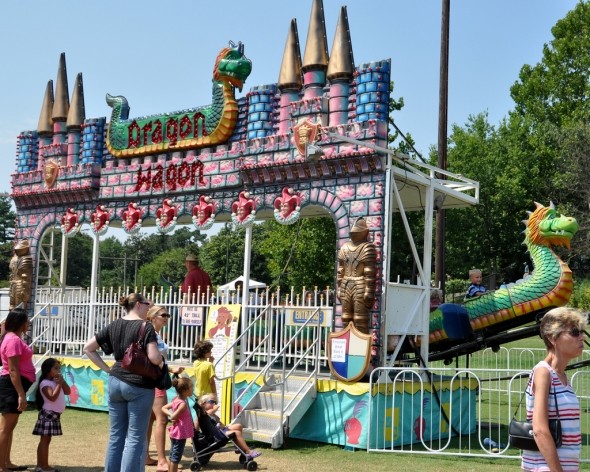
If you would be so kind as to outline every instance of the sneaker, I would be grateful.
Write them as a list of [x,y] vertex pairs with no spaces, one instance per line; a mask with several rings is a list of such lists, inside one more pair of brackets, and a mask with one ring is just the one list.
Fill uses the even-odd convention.
[[253,450],[246,456],[248,462],[262,455],[261,451]]

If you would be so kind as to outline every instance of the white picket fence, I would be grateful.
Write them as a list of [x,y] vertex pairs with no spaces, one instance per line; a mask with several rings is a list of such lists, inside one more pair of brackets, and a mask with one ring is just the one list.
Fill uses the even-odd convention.
[[[272,358],[290,341],[286,356],[287,362],[294,362],[302,357],[308,345],[318,337],[323,340],[316,348],[321,350],[317,358],[321,368],[327,368],[327,359],[324,349],[331,326],[311,326],[296,334],[296,327],[287,322],[288,311],[293,309],[309,312],[318,308],[331,315],[331,308],[327,303],[327,291],[314,290],[299,294],[264,291],[251,291],[248,302],[243,306],[238,333],[243,333],[237,343],[236,350],[243,356],[253,353],[247,368],[258,368]],[[36,292],[35,309],[36,313],[32,320],[32,333],[33,343],[39,352],[48,352],[54,355],[82,357],[84,343],[99,330],[125,313],[119,303],[120,298],[134,290],[110,289],[97,292],[93,301],[89,289],[71,288],[63,290],[55,288],[48,289],[40,288]],[[192,362],[194,344],[205,337],[205,321],[211,306],[218,304],[234,304],[240,302],[241,293],[233,291],[223,294],[216,301],[210,293],[190,295],[191,303],[186,303],[183,294],[178,291],[150,290],[142,289],[142,293],[155,304],[164,306],[172,316],[161,334],[169,345],[169,357],[171,361]],[[201,316],[201,323],[197,325],[187,325],[182,322],[183,310],[197,311]],[[311,369],[315,367],[316,350],[304,356],[312,361],[303,363]],[[264,311],[263,316],[255,320],[256,316]]]

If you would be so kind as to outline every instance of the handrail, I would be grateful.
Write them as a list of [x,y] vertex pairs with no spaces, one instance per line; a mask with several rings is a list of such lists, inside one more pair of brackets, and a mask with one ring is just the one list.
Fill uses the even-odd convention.
[[[227,349],[223,355],[215,361],[214,368],[219,364],[236,348],[238,344],[245,336],[248,333],[252,326],[264,316],[271,307],[271,305],[266,305],[254,318],[248,325],[244,330],[234,341]],[[235,373],[241,370],[241,369],[254,355],[255,351],[253,351],[248,357],[235,368],[233,374],[225,377],[218,377],[218,380],[222,381],[231,378],[235,379]],[[267,334],[264,338],[265,341],[271,334]],[[260,345],[263,343],[259,343],[259,347]]]
[[[311,378],[317,383],[318,372],[319,368],[319,350],[320,341],[319,336],[314,339],[307,347],[303,355],[294,364],[290,370],[286,373],[286,354],[289,348],[297,339],[297,337],[304,329],[313,324],[314,317],[319,314],[320,307],[316,307],[311,316],[300,326],[296,330],[292,337],[255,377],[234,401],[237,404],[257,383],[258,379],[262,378],[265,385],[268,381],[267,373],[271,370],[273,364],[282,358],[282,382],[274,382],[274,386],[281,386],[280,413],[280,427],[281,441],[282,443],[284,432],[283,424],[285,413]],[[313,371],[305,378],[305,382],[297,391],[291,400],[285,406],[285,386],[287,381],[297,368],[301,364],[305,357],[317,344],[315,364]],[[239,369],[236,369],[233,375],[232,390],[232,399],[235,386],[235,376]],[[319,315],[316,321],[319,335],[321,331],[321,320]],[[259,343],[257,348],[265,343],[266,336],[263,342]],[[242,335],[246,334],[246,329]],[[233,407],[231,410],[233,416]],[[248,328],[252,325],[252,322]]]

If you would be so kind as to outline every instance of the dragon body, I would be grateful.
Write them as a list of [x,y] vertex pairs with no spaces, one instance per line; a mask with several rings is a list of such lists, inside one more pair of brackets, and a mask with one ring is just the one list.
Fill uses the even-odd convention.
[[235,88],[241,89],[252,68],[251,61],[245,57],[243,44],[234,45],[231,41],[229,46],[222,49],[217,57],[213,72],[212,105],[159,115],[128,119],[130,107],[125,97],[107,94],[106,98],[107,104],[113,108],[107,134],[107,148],[113,157],[132,157],[162,152],[207,147],[226,142],[233,133],[238,117],[238,107],[235,97]]
[[[542,310],[565,305],[569,301],[573,288],[572,272],[566,263],[562,261],[552,248],[562,246],[569,248],[571,239],[578,230],[578,222],[573,218],[557,214],[552,203],[548,208],[537,203],[536,208],[525,222],[526,227],[524,243],[527,247],[532,260],[534,269],[531,276],[519,283],[493,291],[487,292],[480,296],[466,301],[465,305],[471,330],[474,332],[488,328],[493,328],[500,324],[516,324],[508,322],[523,317],[523,323],[529,321],[525,315],[532,314]],[[453,330],[445,319],[444,313],[450,303],[442,306],[431,314],[429,344],[439,343],[451,337],[448,332]]]

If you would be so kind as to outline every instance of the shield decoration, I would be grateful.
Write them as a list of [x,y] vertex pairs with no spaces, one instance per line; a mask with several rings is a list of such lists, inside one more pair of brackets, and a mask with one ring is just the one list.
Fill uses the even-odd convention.
[[328,343],[328,361],[331,372],[338,379],[347,382],[353,382],[362,378],[365,374],[368,368],[370,359],[372,335],[361,333],[351,321],[343,330],[329,334]]
[[321,123],[314,123],[308,119],[300,122],[297,125],[293,126],[294,139],[294,143],[299,152],[302,156],[306,156],[306,147],[308,143],[314,143],[318,135],[321,127]]
[[59,163],[52,159],[50,159],[45,163],[43,171],[44,180],[47,188],[52,188],[56,182],[59,172]]

